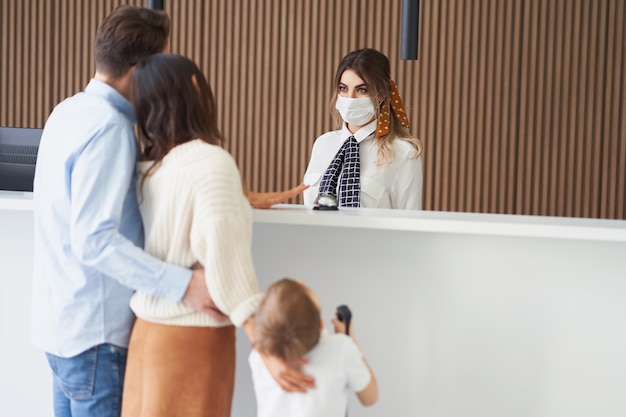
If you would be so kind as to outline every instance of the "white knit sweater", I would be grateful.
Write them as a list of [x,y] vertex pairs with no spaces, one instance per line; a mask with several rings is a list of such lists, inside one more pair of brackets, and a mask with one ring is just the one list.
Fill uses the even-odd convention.
[[158,168],[147,177],[142,187],[140,179],[153,162],[140,162],[139,167],[139,181],[140,207],[145,229],[145,250],[152,255],[167,262],[189,267],[198,263],[204,267],[209,291],[218,308],[230,317],[230,321],[220,322],[203,313],[197,312],[181,302],[176,303],[137,291],[129,304],[138,317],[148,321],[170,325],[219,327],[232,323],[239,326],[256,311],[263,295],[259,291],[251,253],[252,222],[250,205],[243,193],[240,175],[235,162],[229,153],[220,147],[208,144],[200,140],[194,140],[176,147],[167,154]]

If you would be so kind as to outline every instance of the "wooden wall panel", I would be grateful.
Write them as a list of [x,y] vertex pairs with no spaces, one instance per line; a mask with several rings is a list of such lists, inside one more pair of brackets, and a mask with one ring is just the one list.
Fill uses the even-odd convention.
[[[251,188],[260,191],[283,189],[301,182],[314,138],[335,126],[328,110],[335,67],[344,54],[359,47],[374,47],[388,55],[412,124],[412,132],[424,141],[424,209],[438,210],[626,219],[626,28],[626,5],[622,0],[421,0],[419,61],[399,61],[401,0],[165,0],[165,7],[172,17],[171,51],[192,57],[207,75],[218,101],[219,123],[228,140],[227,144]],[[91,43],[98,23],[119,3],[143,5],[145,1],[83,0],[1,0],[0,5],[0,125],[41,127],[55,103],[83,88],[93,72]]]
[[425,2],[422,12],[422,29],[420,62],[397,63],[402,66],[414,66],[413,73],[409,72],[403,82],[411,87],[414,95],[409,97],[414,106],[411,119],[415,121],[417,134],[426,144],[425,159],[426,171],[425,206],[441,210],[514,213],[516,197],[516,135],[518,128],[518,86],[521,38],[522,4],[518,1],[489,1],[467,2],[455,0]]
[[619,186],[625,163],[623,147],[626,134],[623,123],[625,114],[623,89],[625,5],[622,0],[583,1],[526,0],[524,11],[524,40],[522,48],[523,64],[521,74],[519,156],[518,184],[519,188],[516,212],[581,217],[625,218],[624,187]]
[[133,4],[142,5],[143,1],[103,0],[94,1],[74,0],[1,0],[0,5],[0,107],[0,125],[19,127],[42,127],[48,115],[56,103],[84,88],[95,71],[92,56],[92,43],[98,24],[112,9],[121,4]]

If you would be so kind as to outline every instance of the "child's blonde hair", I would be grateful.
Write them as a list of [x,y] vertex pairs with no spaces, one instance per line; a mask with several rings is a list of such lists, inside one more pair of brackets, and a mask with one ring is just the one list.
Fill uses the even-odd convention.
[[308,288],[294,280],[287,278],[283,278],[270,286],[255,315],[255,348],[261,353],[277,356],[293,364],[301,358],[318,343],[320,336],[320,312],[318,307],[311,297]]

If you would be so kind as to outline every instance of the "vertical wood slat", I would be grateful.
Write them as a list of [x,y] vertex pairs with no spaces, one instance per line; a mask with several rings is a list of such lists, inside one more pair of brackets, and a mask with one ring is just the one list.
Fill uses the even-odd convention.
[[552,163],[555,169],[554,174],[558,180],[552,181],[553,187],[551,191],[552,198],[557,202],[557,208],[551,212],[560,213],[564,215],[571,215],[570,205],[566,203],[569,188],[571,190],[572,164],[569,163],[575,149],[568,143],[572,133],[568,128],[568,121],[571,117],[571,110],[566,110],[564,104],[569,102],[569,85],[573,75],[568,69],[571,65],[573,55],[572,50],[573,45],[571,34],[573,25],[572,2],[560,0],[556,9],[562,11],[557,14],[558,18],[556,29],[556,33],[562,33],[556,44],[556,62],[554,75],[557,81],[554,96],[555,104],[560,110],[555,117],[552,131],[548,134],[558,142],[558,146],[553,154]]
[[612,162],[615,167],[608,179],[607,193],[615,197],[610,203],[606,213],[602,213],[604,218],[626,218],[626,164],[622,161],[626,161],[626,111],[626,73],[624,69],[626,65],[626,28],[624,23],[626,19],[626,4],[622,1],[615,1],[616,6],[614,15],[615,23],[614,32],[609,33],[609,38],[615,40],[614,48],[609,53],[614,57],[613,66],[614,82],[607,84],[607,90],[614,91],[611,107],[612,112],[607,112],[610,118],[608,136],[618,138],[618,140],[609,142],[613,145],[610,154],[613,158]]
[[[164,5],[172,18],[172,51],[192,57],[207,75],[218,102],[219,124],[250,188],[260,191],[284,189],[301,181],[315,137],[335,127],[328,108],[336,65],[344,54],[359,47],[375,47],[390,57],[392,73],[406,104],[413,133],[424,141],[424,209],[626,219],[626,8],[624,0],[425,0],[421,2],[419,61],[399,61],[401,0],[292,1],[286,0],[167,0]],[[0,4],[0,125],[41,127],[55,103],[83,88],[93,72],[92,41],[98,23],[123,0],[58,0],[51,2],[32,0],[3,0]],[[129,3],[143,6],[146,1],[136,0]]]

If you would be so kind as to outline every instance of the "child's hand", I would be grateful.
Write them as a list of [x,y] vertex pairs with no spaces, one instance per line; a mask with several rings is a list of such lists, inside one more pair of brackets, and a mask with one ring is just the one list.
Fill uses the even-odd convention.
[[[336,333],[340,333],[345,334],[346,326],[344,322],[338,320],[338,319],[335,315],[331,320],[332,323],[334,328],[334,332]],[[354,340],[354,335],[353,331],[354,327],[354,320],[352,320],[350,325],[349,332],[349,336],[353,338]]]
[[334,316],[331,320],[332,323],[334,328],[334,332],[337,333],[341,333],[345,334],[345,323],[342,322],[338,320],[336,316]]

